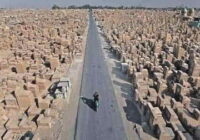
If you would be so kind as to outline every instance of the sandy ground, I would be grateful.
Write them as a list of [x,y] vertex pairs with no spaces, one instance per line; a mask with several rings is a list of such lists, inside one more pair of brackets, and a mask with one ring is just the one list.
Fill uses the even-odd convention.
[[56,139],[61,140],[73,140],[74,138],[75,128],[76,120],[78,105],[80,97],[80,93],[82,77],[83,66],[85,54],[85,49],[88,32],[89,22],[88,20],[88,28],[87,26],[83,44],[84,48],[83,50],[83,54],[80,58],[76,59],[71,68],[70,67],[69,75],[72,81],[72,92],[70,96],[69,103],[66,103],[66,109],[65,107],[63,111],[62,124],[62,128],[58,138]]
[[0,50],[0,59],[3,59],[8,57],[10,57],[8,56],[12,54],[10,50]]
[[76,60],[76,61],[70,72],[70,75],[74,77],[72,82],[73,84],[72,94],[70,95],[70,99],[68,104],[67,102],[63,111],[62,122],[62,127],[60,135],[58,138],[60,140],[73,140],[74,134],[75,125],[77,112],[79,97],[80,88],[79,88],[81,84],[81,78],[80,80],[82,73],[82,60]]
[[133,98],[133,92],[132,85],[128,79],[128,77],[127,75],[122,73],[121,70],[121,64],[119,60],[109,51],[109,46],[104,39],[104,38],[100,29],[99,30],[99,34],[102,45],[102,47],[109,71],[115,92],[115,96],[116,96],[119,108],[122,118],[126,134],[129,140],[138,140],[140,139],[136,132],[135,133],[135,129],[133,128],[135,124],[141,125],[141,115],[137,107],[136,103]]

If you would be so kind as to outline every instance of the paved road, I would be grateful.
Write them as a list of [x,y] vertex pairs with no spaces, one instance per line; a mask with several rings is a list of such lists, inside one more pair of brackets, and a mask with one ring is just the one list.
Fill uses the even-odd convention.
[[[127,140],[127,138],[123,127],[122,120],[120,116],[120,112],[119,112],[112,84],[104,58],[98,33],[96,25],[92,17],[90,12],[90,22],[88,35],[87,42],[84,66],[83,71],[83,75],[81,91],[81,95],[86,99],[80,100],[79,105],[77,120],[75,136],[75,140]],[[95,112],[92,107],[92,96],[95,91],[98,91],[100,95],[100,106],[98,112]]]

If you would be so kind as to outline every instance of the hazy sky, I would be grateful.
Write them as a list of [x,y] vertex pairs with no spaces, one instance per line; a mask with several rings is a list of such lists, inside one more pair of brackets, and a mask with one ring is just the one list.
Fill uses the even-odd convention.
[[182,6],[195,7],[200,8],[200,0],[0,0],[0,7],[3,8],[51,8],[53,4],[56,4],[60,6],[78,5],[78,6],[86,4],[95,5],[99,5],[106,6],[104,5],[115,6],[122,6],[120,5],[129,6],[138,6],[157,7],[163,7]]

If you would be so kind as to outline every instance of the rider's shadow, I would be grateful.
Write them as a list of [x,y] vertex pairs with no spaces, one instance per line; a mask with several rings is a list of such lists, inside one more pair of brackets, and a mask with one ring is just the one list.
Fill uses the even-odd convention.
[[92,110],[96,111],[95,108],[95,104],[93,100],[94,99],[90,99],[83,97],[81,97],[82,100],[84,104],[87,104]]

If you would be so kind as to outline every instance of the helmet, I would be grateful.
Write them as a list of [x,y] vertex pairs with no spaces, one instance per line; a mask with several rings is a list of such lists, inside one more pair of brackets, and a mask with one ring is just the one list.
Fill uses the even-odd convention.
[[94,94],[94,96],[99,96],[99,95],[97,91],[95,91]]

